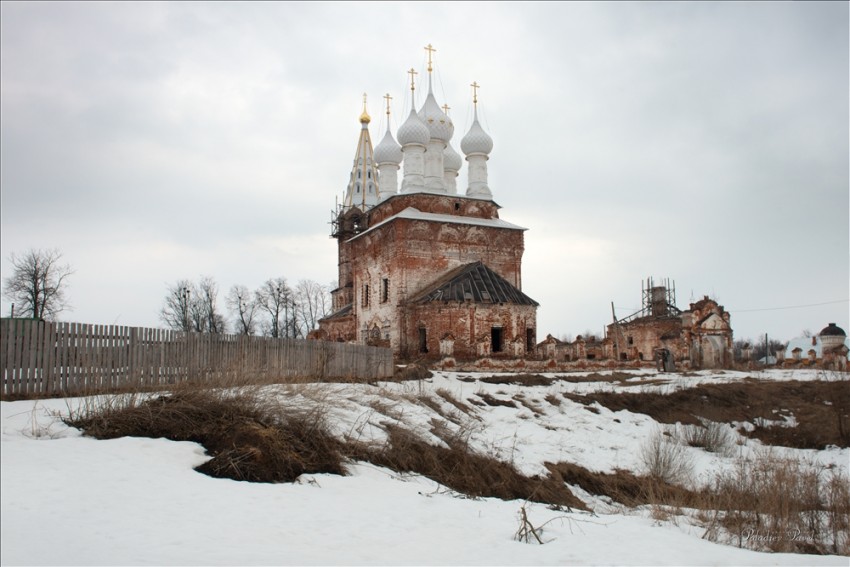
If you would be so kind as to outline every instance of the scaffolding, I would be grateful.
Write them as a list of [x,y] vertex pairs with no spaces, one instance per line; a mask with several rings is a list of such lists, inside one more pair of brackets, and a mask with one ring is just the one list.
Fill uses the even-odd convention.
[[667,278],[661,280],[660,285],[656,285],[652,277],[642,280],[642,309],[624,318],[617,320],[615,315],[615,324],[620,325],[645,317],[664,318],[680,317],[682,311],[676,305],[676,299],[675,282]]

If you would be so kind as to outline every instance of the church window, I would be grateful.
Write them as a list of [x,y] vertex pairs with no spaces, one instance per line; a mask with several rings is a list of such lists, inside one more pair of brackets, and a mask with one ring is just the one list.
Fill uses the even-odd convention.
[[491,327],[491,351],[495,353],[503,351],[503,329],[500,327]]
[[630,345],[630,346],[634,344],[633,337],[629,336],[628,339],[628,345]]
[[364,284],[362,294],[362,299],[361,303],[363,307],[367,307],[369,306],[369,302],[370,288],[369,284]]
[[389,288],[389,278],[383,278],[382,282],[381,295],[381,302],[384,303],[388,302]]
[[456,202],[454,205],[454,207],[455,211],[459,211],[461,206],[459,202]]
[[535,333],[533,328],[526,328],[526,351],[529,353],[533,353],[535,349]]
[[425,327],[419,327],[419,353],[428,353],[427,342],[427,332]]

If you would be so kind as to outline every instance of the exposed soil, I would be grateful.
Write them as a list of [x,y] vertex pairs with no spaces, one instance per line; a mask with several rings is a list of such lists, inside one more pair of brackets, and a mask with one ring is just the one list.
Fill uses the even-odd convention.
[[516,374],[512,375],[506,375],[485,377],[480,379],[481,382],[492,384],[508,384],[526,386],[547,386],[552,384],[553,380],[536,374]]
[[[785,382],[763,381],[748,378],[741,382],[718,384],[706,384],[669,393],[620,393],[598,392],[584,395],[564,394],[566,398],[587,405],[597,402],[613,411],[626,410],[651,416],[657,421],[671,424],[675,423],[700,424],[698,417],[721,423],[748,422],[756,424],[755,430],[746,434],[767,444],[801,448],[822,449],[830,445],[850,447],[850,384],[846,381],[789,381]],[[784,417],[796,419],[796,427],[767,423],[759,425],[761,420],[785,423]]]

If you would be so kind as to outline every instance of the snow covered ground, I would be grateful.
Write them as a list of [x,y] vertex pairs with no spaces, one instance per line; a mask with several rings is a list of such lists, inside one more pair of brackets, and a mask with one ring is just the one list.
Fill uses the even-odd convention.
[[[515,542],[522,502],[463,498],[423,477],[399,474],[367,464],[351,463],[348,476],[304,475],[297,484],[255,484],[212,478],[192,470],[208,458],[199,444],[130,437],[104,441],[86,438],[56,418],[83,403],[80,399],[0,402],[2,434],[0,561],[4,565],[556,565],[848,565],[848,557],[761,553],[701,540],[704,530],[684,519],[673,523],[654,520],[646,510],[620,510],[591,498],[596,514],[557,511],[540,504],[526,504],[530,522],[543,528],[544,545]],[[737,380],[748,374],[728,372],[634,377],[625,383],[556,381],[547,387],[490,384],[479,381],[485,374],[439,373],[422,382],[272,386],[264,391],[295,407],[323,404],[336,434],[365,439],[382,439],[381,421],[428,432],[433,418],[455,430],[463,428],[473,446],[512,462],[527,475],[545,473],[544,462],[571,461],[598,472],[620,468],[640,472],[639,445],[660,425],[647,416],[595,406],[598,414],[559,395],[599,390],[668,392],[699,383]],[[848,468],[850,449],[811,451],[776,449],[787,454]],[[732,463],[734,459],[689,448],[697,463],[695,482]],[[517,407],[469,405],[473,416],[464,415],[442,397],[449,393],[461,402],[486,394],[502,400],[515,400]],[[817,372],[774,372],[758,375],[766,379],[817,380]],[[750,439],[734,449],[745,457],[765,449]],[[546,400],[552,393],[562,401],[557,405]]]

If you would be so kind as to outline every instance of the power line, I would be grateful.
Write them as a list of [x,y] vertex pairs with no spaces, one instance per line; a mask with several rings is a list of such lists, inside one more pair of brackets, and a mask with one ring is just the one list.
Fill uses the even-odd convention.
[[768,311],[782,310],[803,308],[810,307],[827,305],[841,303],[847,303],[850,299],[842,299],[844,300],[839,300],[819,303],[790,306],[754,309],[734,310],[730,310],[730,312],[739,313],[751,312]]

